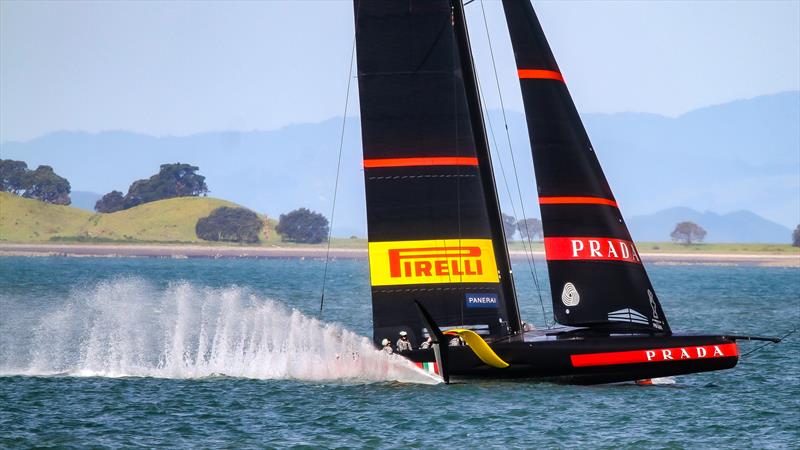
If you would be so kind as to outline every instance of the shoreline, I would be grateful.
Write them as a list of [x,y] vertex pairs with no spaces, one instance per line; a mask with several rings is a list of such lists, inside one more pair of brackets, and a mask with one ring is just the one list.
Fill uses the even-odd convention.
[[[324,258],[328,249],[324,247],[283,247],[279,246],[267,247],[212,246],[194,245],[163,245],[85,244],[19,244],[1,243],[0,248],[0,257],[11,256],[41,257],[46,256],[77,257],[145,257],[183,259],[192,258]],[[648,253],[644,252],[639,254],[645,263],[677,265],[688,264],[713,265],[737,265],[779,267],[800,267],[800,254],[785,255],[764,253]],[[330,248],[331,258],[367,259],[367,248]],[[526,253],[519,251],[510,251],[511,258],[524,258]],[[544,260],[544,251],[533,251],[533,256],[538,260]]]

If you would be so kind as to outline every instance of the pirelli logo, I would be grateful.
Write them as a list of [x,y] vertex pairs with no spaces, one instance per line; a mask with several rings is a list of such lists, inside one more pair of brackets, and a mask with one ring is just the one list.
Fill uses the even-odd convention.
[[495,283],[499,281],[491,239],[446,239],[436,240],[383,242],[369,242],[369,251],[371,282],[372,286],[454,283]]

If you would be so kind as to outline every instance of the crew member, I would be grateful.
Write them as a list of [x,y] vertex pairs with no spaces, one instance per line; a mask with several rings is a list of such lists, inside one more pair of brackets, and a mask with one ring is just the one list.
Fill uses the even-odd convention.
[[412,350],[412,347],[407,335],[407,331],[400,331],[399,334],[400,338],[398,340],[396,344],[397,351],[401,353]]
[[420,345],[420,349],[426,349],[431,348],[432,344],[432,338],[431,336],[427,336],[429,337]]
[[391,354],[394,352],[389,339],[388,338],[384,338],[381,343],[382,347],[382,350],[387,353]]

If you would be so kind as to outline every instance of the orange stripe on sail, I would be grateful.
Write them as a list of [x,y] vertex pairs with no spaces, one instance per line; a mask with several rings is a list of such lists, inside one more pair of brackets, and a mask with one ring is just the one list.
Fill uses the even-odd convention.
[[607,205],[615,207],[619,207],[615,201],[603,198],[594,197],[568,196],[566,197],[540,197],[538,202],[542,205],[547,204],[594,204]]
[[478,166],[478,160],[474,157],[413,157],[411,158],[393,158],[365,159],[363,162],[363,168],[405,167],[420,166]]
[[535,69],[518,69],[518,75],[520,79],[551,79],[560,81],[564,82],[562,74],[556,71],[549,70]]

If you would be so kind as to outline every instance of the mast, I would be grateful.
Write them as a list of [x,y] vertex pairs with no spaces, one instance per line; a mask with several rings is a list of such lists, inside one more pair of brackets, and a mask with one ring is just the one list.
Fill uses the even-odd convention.
[[461,72],[465,86],[469,112],[479,165],[486,198],[490,225],[492,230],[494,251],[497,257],[497,267],[500,274],[500,282],[504,295],[507,300],[508,318],[510,329],[514,334],[519,333],[522,328],[505,233],[502,223],[502,218],[492,165],[490,150],[488,143],[474,64],[462,0],[452,0],[454,26],[458,47],[461,66]]

